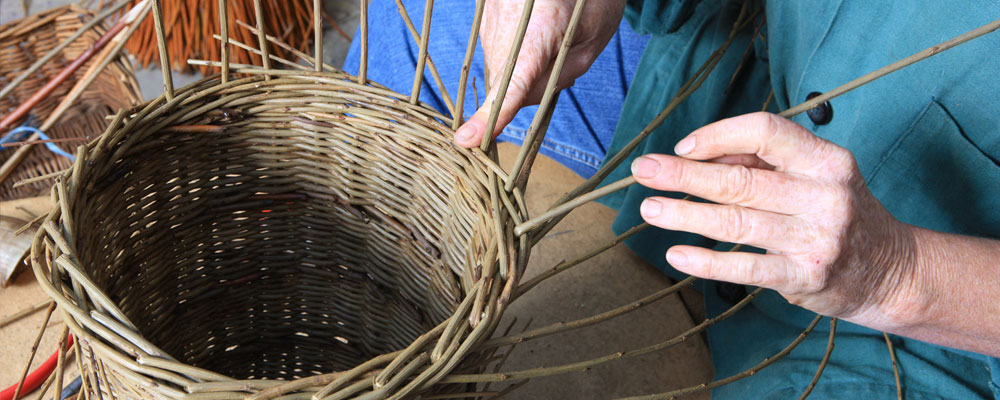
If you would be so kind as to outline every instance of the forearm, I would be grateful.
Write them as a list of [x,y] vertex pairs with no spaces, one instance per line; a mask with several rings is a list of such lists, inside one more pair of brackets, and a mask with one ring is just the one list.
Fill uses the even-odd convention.
[[1000,241],[980,238],[942,233],[914,227],[912,231],[916,245],[914,277],[917,283],[908,285],[910,293],[900,298],[908,299],[890,307],[889,313],[896,314],[894,319],[900,323],[887,329],[893,333],[949,347],[963,349],[1000,358]]

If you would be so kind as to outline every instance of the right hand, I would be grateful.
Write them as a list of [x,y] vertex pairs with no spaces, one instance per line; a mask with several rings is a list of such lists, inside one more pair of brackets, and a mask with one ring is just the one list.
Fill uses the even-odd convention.
[[[495,138],[522,107],[540,103],[549,79],[560,46],[568,27],[574,6],[575,0],[536,0],[514,71],[491,138]],[[515,39],[524,1],[520,0],[486,0],[480,35],[489,74],[490,90],[485,97],[482,107],[456,131],[455,140],[457,145],[469,148],[479,146],[482,141],[491,107],[496,96],[508,54]],[[571,86],[577,78],[585,73],[616,32],[624,12],[625,2],[620,0],[590,0],[586,5],[562,71],[558,79],[557,86],[560,90]]]

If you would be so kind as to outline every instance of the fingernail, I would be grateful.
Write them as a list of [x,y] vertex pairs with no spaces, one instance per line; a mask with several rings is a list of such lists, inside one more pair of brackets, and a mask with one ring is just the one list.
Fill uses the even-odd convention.
[[694,149],[695,145],[695,136],[689,136],[681,141],[675,146],[675,154],[680,155],[684,155],[690,153]]
[[631,166],[632,173],[635,177],[642,178],[653,178],[658,172],[660,165],[658,161],[650,157],[642,156],[634,160]]
[[666,258],[669,264],[675,267],[682,267],[688,264],[688,258],[686,254],[681,251],[677,250],[671,250],[667,252]]
[[471,126],[472,125],[467,123],[462,126],[456,131],[455,136],[456,140],[460,141],[465,142],[469,140],[474,137],[476,132],[475,128]]
[[646,199],[641,203],[640,208],[640,214],[645,218],[652,218],[656,217],[661,213],[662,207],[659,201],[651,199]]

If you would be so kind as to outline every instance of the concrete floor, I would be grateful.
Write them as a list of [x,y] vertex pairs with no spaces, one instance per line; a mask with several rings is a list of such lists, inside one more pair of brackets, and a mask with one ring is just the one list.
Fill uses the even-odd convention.
[[[579,319],[627,304],[670,284],[669,280],[624,247],[620,245],[579,266],[546,281],[515,302],[504,316],[507,321],[516,317],[518,331],[530,319],[532,328]],[[614,361],[585,371],[533,380],[509,396],[514,399],[600,399],[659,392],[709,382],[712,372],[707,347],[701,336],[695,336],[671,348],[631,359]],[[697,304],[699,296],[688,288],[683,297],[673,295],[627,315],[584,329],[519,344],[502,370],[506,371],[557,365],[586,360],[663,341],[691,327],[693,323],[691,315],[700,315]],[[597,204],[588,204],[575,211],[534,248],[526,279],[564,260],[570,259],[611,240],[610,224],[615,211]],[[533,215],[541,211],[583,180],[551,159],[539,157],[527,189],[527,203]],[[45,312],[40,312],[0,329],[4,343],[0,358],[0,383],[14,382],[22,370],[30,345]],[[23,274],[9,287],[0,290],[0,316],[5,316],[44,300],[45,296],[34,282],[32,273]],[[326,0],[326,9],[348,34],[353,34],[357,25],[357,2]],[[330,27],[324,31],[324,58],[328,64],[340,66],[349,43]],[[156,68],[136,71],[145,99],[155,98],[162,91],[161,74]],[[56,312],[40,349],[54,349],[62,318]],[[14,0],[0,0],[0,24],[19,12],[20,4]],[[503,144],[499,147],[502,162],[512,162],[517,149],[514,145]],[[68,2],[64,0],[35,0],[30,2],[35,11]],[[179,87],[196,80],[201,76],[174,74],[175,86]],[[0,209],[0,214],[14,213],[10,206]],[[46,357],[50,350],[42,350],[38,358]],[[708,393],[692,396],[707,399]],[[490,390],[500,389],[503,385],[494,385]]]

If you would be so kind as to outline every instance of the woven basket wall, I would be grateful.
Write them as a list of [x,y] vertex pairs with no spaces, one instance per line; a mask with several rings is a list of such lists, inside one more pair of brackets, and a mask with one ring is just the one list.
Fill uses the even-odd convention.
[[[72,5],[52,9],[0,26],[0,87],[5,86],[37,60],[71,35],[94,16],[90,11]],[[125,55],[120,55],[99,76],[77,101],[46,134],[52,138],[97,137],[108,124],[104,117],[116,110],[138,104],[141,98],[131,65]],[[106,26],[98,25],[67,47],[0,101],[0,115],[9,113],[43,86],[90,46],[105,32]],[[34,146],[30,153],[0,186],[0,201],[41,195],[50,187],[51,181],[38,182],[14,188],[13,184],[24,179],[59,171],[69,167],[70,161],[47,150],[42,146]],[[89,66],[99,60],[91,59],[30,112],[37,126],[41,124],[55,108],[76,82],[82,79]],[[17,147],[0,148],[0,165],[16,151]],[[61,147],[71,153],[82,141],[59,143]]]
[[373,85],[362,86],[342,73],[248,77],[222,85],[215,77],[178,91],[174,101],[155,100],[135,115],[120,114],[107,135],[96,141],[52,192],[62,211],[51,214],[36,237],[31,258],[40,282],[66,313],[68,323],[81,345],[85,389],[108,398],[241,398],[251,394],[308,398],[332,383],[334,398],[368,395],[372,398],[464,391],[464,385],[437,385],[447,374],[480,372],[490,354],[477,353],[473,346],[492,334],[515,278],[515,261],[523,267],[527,253],[513,241],[513,224],[525,214],[520,202],[496,195],[499,167],[482,152],[454,147],[445,118],[427,107],[408,104],[407,97]]

